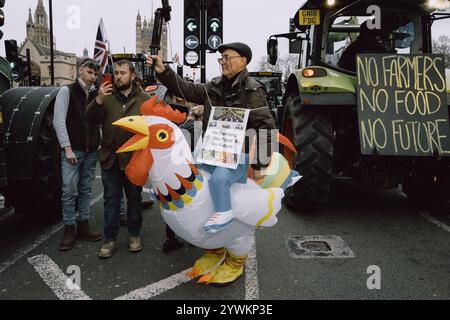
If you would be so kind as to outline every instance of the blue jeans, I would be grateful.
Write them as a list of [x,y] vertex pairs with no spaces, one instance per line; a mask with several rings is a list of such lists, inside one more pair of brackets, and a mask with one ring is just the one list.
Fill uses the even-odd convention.
[[138,236],[142,225],[142,209],[141,205],[142,197],[141,198],[142,187],[134,186],[127,178],[124,171],[120,170],[117,160],[114,164],[110,169],[102,169],[102,179],[104,190],[104,228],[105,242],[115,241],[119,232],[120,222],[120,212],[121,200],[124,190],[127,201],[127,226],[131,236]]
[[93,183],[95,179],[95,172],[97,160],[97,151],[91,152],[89,153],[77,150],[73,150],[78,160],[77,164],[72,164],[67,161],[64,150],[61,150],[62,184],[62,209],[63,221],[65,225],[75,225],[76,221],[76,212],[75,208],[77,200],[79,215],[79,220],[83,221],[90,219],[90,202]]
[[236,169],[232,169],[203,164],[199,167],[202,169],[212,174],[208,182],[210,191],[213,201],[215,212],[223,212],[232,210],[230,189],[233,183],[246,183],[247,181],[249,162],[249,158],[248,154],[243,154],[240,156],[245,158],[240,160],[241,162]]

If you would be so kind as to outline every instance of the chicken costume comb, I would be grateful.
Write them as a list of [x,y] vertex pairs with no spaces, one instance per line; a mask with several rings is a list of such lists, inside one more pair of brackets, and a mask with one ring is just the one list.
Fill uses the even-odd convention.
[[157,96],[155,95],[149,100],[142,104],[140,110],[142,115],[147,116],[158,116],[169,120],[175,123],[179,124],[184,122],[187,116],[187,115],[177,110],[172,109],[171,105],[165,104],[163,100],[160,100],[158,104],[157,100]]

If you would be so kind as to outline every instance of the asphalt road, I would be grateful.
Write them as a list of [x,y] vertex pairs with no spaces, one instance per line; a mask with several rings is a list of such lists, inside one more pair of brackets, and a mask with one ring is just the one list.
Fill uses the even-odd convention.
[[[335,180],[330,201],[325,211],[296,214],[284,209],[278,215],[279,221],[275,227],[255,231],[255,248],[247,264],[245,275],[229,286],[221,288],[206,286],[187,280],[183,272],[191,267],[203,251],[189,245],[168,254],[162,252],[165,230],[158,206],[144,211],[144,226],[142,232],[144,250],[136,255],[127,251],[127,230],[121,227],[119,239],[120,248],[110,260],[98,260],[97,255],[101,243],[78,242],[73,250],[60,254],[58,247],[63,231],[58,219],[38,218],[31,215],[15,216],[13,212],[6,213],[4,208],[0,217],[0,300],[17,299],[129,299],[230,300],[259,299],[268,300],[330,299],[450,299],[450,216],[421,212],[412,206],[399,190],[378,190],[362,187],[348,180]],[[306,251],[297,250],[300,236],[336,236],[348,246],[345,257],[303,258],[295,255]],[[93,195],[92,211],[95,217],[91,224],[100,229],[102,225],[103,204],[101,180],[96,179]],[[65,280],[78,272],[73,270],[79,270],[80,290],[68,290]],[[335,249],[330,241],[331,253]]]

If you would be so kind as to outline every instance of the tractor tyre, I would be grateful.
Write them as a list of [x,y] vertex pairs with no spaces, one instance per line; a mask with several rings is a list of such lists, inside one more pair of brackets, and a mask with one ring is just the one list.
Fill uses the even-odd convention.
[[53,114],[53,108],[48,108],[41,124],[37,138],[38,140],[36,144],[34,160],[36,164],[32,181],[15,181],[11,183],[10,190],[8,198],[15,209],[16,214],[24,214],[36,216],[61,217],[61,195],[62,185],[60,155],[60,147],[52,124]]
[[283,154],[290,163],[292,168],[298,171],[303,177],[293,186],[286,191],[286,195],[284,199],[286,205],[289,209],[294,211],[309,210],[321,210],[327,202],[330,189],[330,181],[332,176],[333,160],[333,136],[331,115],[328,112],[305,107],[298,96],[292,96],[287,99],[286,106],[284,112],[282,133],[293,141],[298,153],[294,154],[286,148],[283,149]]

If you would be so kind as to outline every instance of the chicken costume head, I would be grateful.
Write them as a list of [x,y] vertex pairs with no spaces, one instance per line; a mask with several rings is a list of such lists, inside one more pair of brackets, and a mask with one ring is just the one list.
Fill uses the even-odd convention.
[[[250,236],[257,227],[271,227],[278,221],[276,215],[282,207],[281,201],[284,196],[284,189],[297,182],[300,176],[290,169],[286,159],[278,153],[274,153],[270,167],[277,168],[259,184],[249,178],[246,184],[234,184],[231,188],[232,205],[235,216],[235,222],[227,228],[214,234],[205,232],[203,226],[214,212],[214,208],[208,186],[209,174],[200,170],[194,163],[189,146],[182,132],[175,123],[183,123],[186,115],[161,102],[157,104],[157,98],[153,97],[141,106],[142,116],[125,117],[113,124],[136,134],[117,151],[120,152],[134,152],[132,159],[126,169],[126,175],[135,185],[143,185],[149,180],[160,203],[162,216],[172,230],[191,244],[206,249],[206,253],[196,262],[188,275],[194,278],[201,276],[199,283],[222,285],[231,283],[243,274],[245,262],[251,246]],[[282,143],[295,150],[290,142],[282,138]]]

